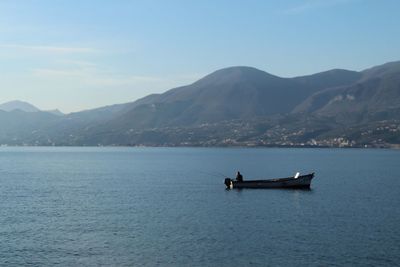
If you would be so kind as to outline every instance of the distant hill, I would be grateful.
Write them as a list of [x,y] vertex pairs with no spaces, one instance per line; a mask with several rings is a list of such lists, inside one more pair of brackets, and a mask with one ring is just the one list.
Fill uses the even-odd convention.
[[[18,100],[13,100],[15,101],[11,101],[1,104],[0,105],[0,110],[8,112],[16,111],[29,112],[41,112],[42,110],[27,102],[22,101]],[[47,112],[52,114],[54,115],[61,116],[66,115],[57,109],[53,109],[55,110],[47,110],[42,112]]]
[[36,112],[27,112],[17,109],[9,112],[0,110],[0,144],[17,145],[49,145],[53,144],[48,141],[53,134],[53,129],[48,125],[56,125],[59,121],[59,117],[50,113],[38,111]]
[[390,62],[367,69],[363,71],[362,70],[363,77],[362,75],[363,80],[367,80],[371,78],[383,77],[386,76],[400,73],[400,61],[393,61],[395,62]]
[[23,101],[15,100],[16,101],[5,102],[7,103],[0,104],[0,110],[7,111],[7,112],[11,111],[18,110],[26,112],[36,112],[40,111],[38,108],[29,103]]
[[293,78],[296,82],[306,85],[310,88],[310,92],[315,92],[325,88],[330,88],[344,85],[348,85],[353,83],[359,80],[364,75],[360,72],[352,71],[340,69],[335,69],[326,71],[310,75],[297,77]]
[[400,110],[400,62],[393,62],[362,71],[360,79],[356,82],[348,85],[329,88],[315,93],[294,109],[294,112],[311,113],[321,116],[327,116],[336,118],[343,122],[363,122],[375,120],[399,118]]

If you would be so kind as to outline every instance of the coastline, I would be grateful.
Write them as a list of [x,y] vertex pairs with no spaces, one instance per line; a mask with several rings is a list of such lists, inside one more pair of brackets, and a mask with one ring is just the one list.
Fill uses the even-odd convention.
[[119,148],[117,147],[126,148],[216,148],[229,149],[233,148],[264,149],[274,149],[278,148],[287,149],[346,149],[353,149],[368,150],[372,149],[377,150],[400,150],[400,144],[393,144],[385,146],[375,146],[371,145],[359,146],[323,146],[301,145],[286,146],[284,145],[219,145],[121,145],[117,144],[113,145],[27,145],[6,145],[2,144],[4,145],[0,145],[0,149],[3,148],[36,148],[34,147],[41,148],[39,147],[46,148],[64,148],[62,147],[69,148]]

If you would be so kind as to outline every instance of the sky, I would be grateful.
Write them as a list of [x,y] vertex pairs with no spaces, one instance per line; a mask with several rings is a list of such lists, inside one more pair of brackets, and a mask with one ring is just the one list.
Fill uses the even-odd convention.
[[41,109],[48,110],[57,108],[66,113],[118,103],[130,102],[152,93],[162,93],[174,87],[189,84],[216,70],[231,66],[251,66],[282,77],[300,76],[336,68],[361,70],[387,62],[400,60],[400,0],[283,0],[279,1],[265,0],[130,0],[101,1],[97,0],[0,0],[0,103],[17,99],[29,102]]

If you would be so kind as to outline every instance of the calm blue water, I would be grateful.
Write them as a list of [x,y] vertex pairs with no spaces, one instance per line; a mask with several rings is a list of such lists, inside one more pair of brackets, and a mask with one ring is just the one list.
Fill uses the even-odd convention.
[[[99,266],[328,266],[391,266],[400,264],[400,151],[380,150],[278,149],[141,148],[0,148],[0,266]],[[288,176],[297,172],[317,172],[310,191],[282,190],[240,190],[226,191],[223,182],[223,174],[233,176],[236,170],[240,170],[246,178],[260,178]]]

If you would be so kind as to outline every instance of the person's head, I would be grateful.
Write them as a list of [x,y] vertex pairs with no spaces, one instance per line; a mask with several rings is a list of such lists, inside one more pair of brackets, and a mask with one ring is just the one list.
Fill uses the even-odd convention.
[[240,171],[237,171],[237,174],[240,174]]

